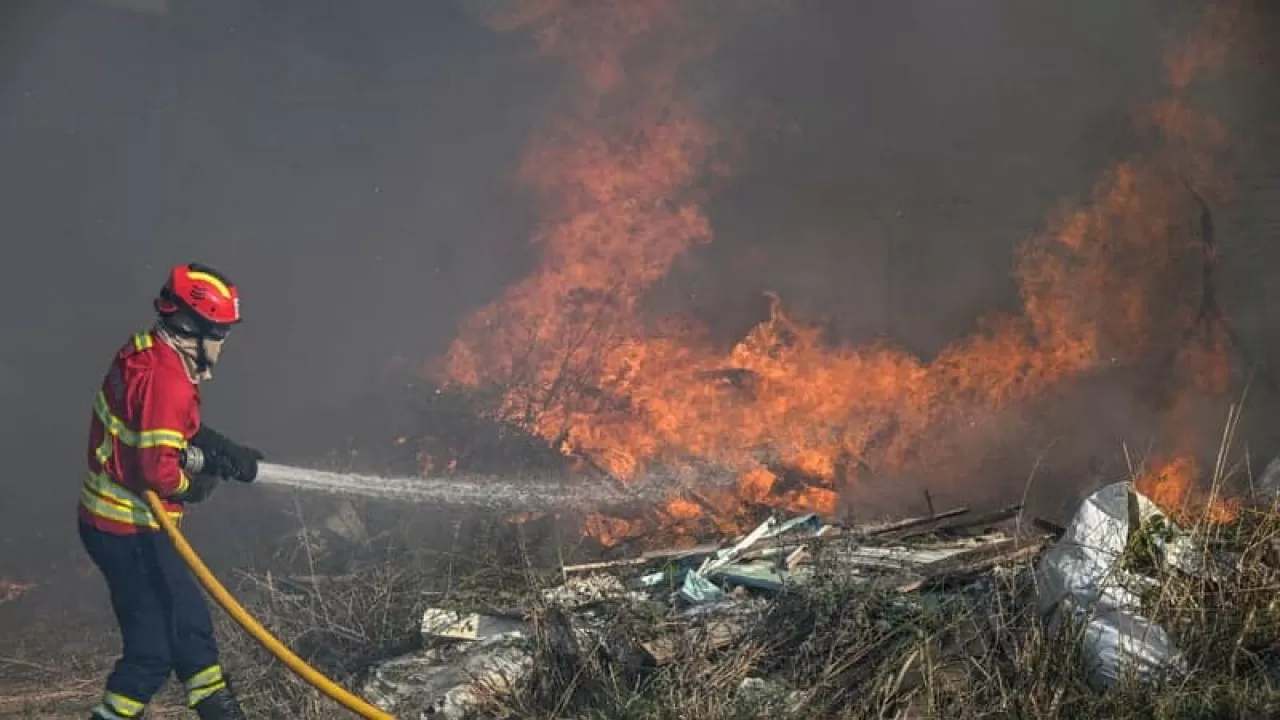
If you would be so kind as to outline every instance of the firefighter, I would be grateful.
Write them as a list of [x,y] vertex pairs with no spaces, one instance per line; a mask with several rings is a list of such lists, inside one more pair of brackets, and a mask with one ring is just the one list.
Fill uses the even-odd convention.
[[221,667],[208,606],[200,587],[140,495],[149,488],[160,496],[170,518],[178,523],[187,504],[203,501],[223,480],[254,481],[262,453],[229,440],[201,422],[199,384],[211,378],[230,328],[241,320],[237,288],[222,274],[200,264],[187,264],[173,268],[154,305],[158,317],[151,331],[138,333],[116,353],[94,402],[88,450],[89,471],[78,506],[79,531],[83,546],[105,578],[123,642],[123,652],[107,680],[104,696],[91,717],[100,720],[138,718],[172,671],[185,688],[188,702],[202,720],[245,718]]

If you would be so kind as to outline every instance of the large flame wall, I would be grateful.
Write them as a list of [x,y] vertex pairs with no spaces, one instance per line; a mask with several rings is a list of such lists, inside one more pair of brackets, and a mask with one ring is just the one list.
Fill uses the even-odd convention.
[[[1140,131],[1154,138],[1149,151],[1123,159],[1101,173],[1088,197],[1053,211],[1042,234],[1025,241],[1015,260],[1021,311],[983,316],[974,332],[925,359],[887,343],[852,347],[825,342],[822,328],[787,315],[784,298],[771,298],[771,313],[727,352],[716,347],[705,328],[685,318],[653,317],[642,308],[646,291],[668,274],[677,258],[715,235],[705,207],[706,188],[728,172],[738,148],[681,98],[680,71],[715,53],[715,26],[730,21],[692,12],[674,0],[629,0],[582,4],[559,0],[527,0],[489,14],[494,28],[532,31],[540,50],[577,69],[578,79],[562,113],[530,142],[520,174],[541,200],[542,222],[535,239],[543,256],[537,270],[468,320],[436,371],[446,384],[500,388],[501,404],[490,410],[626,481],[655,463],[676,468],[696,460],[735,471],[741,479],[731,495],[767,504],[832,512],[841,493],[856,494],[860,483],[910,467],[942,485],[966,482],[980,458],[940,439],[1009,407],[1069,390],[1069,381],[1117,367],[1176,367],[1188,393],[1225,393],[1229,368],[1225,339],[1201,313],[1205,248],[1197,193],[1212,204],[1232,193],[1222,158],[1232,142],[1225,125],[1195,107],[1190,90],[1224,66],[1230,34],[1240,21],[1240,5],[1212,6],[1194,33],[1175,44],[1166,59],[1167,83],[1158,100],[1140,107]],[[1199,430],[1178,390],[1165,410],[1178,441],[1157,451],[1140,481],[1163,505],[1177,507],[1190,498],[1199,473],[1194,455]],[[696,516],[709,508],[674,499],[667,510],[676,519]],[[784,470],[807,478],[800,486],[778,482]]]

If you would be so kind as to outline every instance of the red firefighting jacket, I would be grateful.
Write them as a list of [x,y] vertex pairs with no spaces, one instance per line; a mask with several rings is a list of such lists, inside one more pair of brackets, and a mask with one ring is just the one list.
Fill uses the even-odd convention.
[[[198,388],[190,379],[177,351],[151,333],[140,333],[118,351],[95,399],[88,442],[88,476],[82,489],[78,511],[81,521],[105,532],[128,535],[160,529],[141,494],[146,488],[154,491],[163,499],[188,489],[189,480],[182,468],[182,452],[200,425]],[[183,510],[181,503],[163,500],[171,520],[180,521]]]

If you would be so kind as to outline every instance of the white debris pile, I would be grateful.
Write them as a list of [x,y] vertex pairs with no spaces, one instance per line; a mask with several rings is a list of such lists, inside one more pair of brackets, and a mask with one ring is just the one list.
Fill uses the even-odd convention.
[[1117,483],[1098,490],[1081,505],[1059,544],[1046,552],[1038,568],[1039,609],[1058,623],[1068,620],[1084,625],[1082,640],[1091,683],[1100,688],[1112,688],[1130,672],[1143,682],[1151,682],[1168,673],[1185,671],[1185,662],[1165,629],[1142,615],[1141,593],[1157,586],[1159,581],[1153,576],[1132,571],[1126,565],[1135,542],[1141,542],[1166,565],[1190,574],[1198,571],[1198,557],[1187,534],[1171,522],[1149,499],[1133,490],[1129,483]]
[[594,574],[569,577],[563,584],[546,591],[543,596],[547,603],[571,609],[577,609],[625,596],[629,593],[622,580],[614,575]]
[[443,645],[383,662],[377,666],[360,693],[379,707],[400,717],[462,718],[496,693],[511,692],[532,668],[533,656],[524,646],[522,633],[494,635],[469,643]]

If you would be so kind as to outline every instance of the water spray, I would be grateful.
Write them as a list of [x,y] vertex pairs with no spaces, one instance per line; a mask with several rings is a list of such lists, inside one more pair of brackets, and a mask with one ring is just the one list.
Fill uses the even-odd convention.
[[642,502],[656,502],[670,496],[672,480],[653,477],[623,485],[598,479],[581,481],[549,479],[545,476],[452,475],[432,477],[406,476],[386,476],[328,471],[270,463],[260,463],[256,483],[316,492],[358,496],[392,501],[490,508],[521,508],[598,509],[605,506]]

